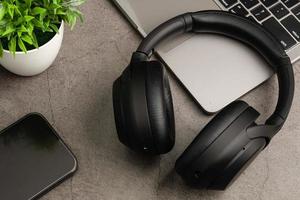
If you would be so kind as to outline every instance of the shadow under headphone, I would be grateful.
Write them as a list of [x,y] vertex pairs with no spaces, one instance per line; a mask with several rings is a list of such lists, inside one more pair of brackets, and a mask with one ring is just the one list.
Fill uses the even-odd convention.
[[279,86],[279,96],[276,108],[272,115],[266,120],[265,124],[259,125],[254,122],[261,115],[244,101],[236,101],[227,106],[214,117],[197,136],[178,159],[175,166],[177,173],[189,184],[199,188],[218,189],[225,189],[243,170],[269,143],[272,137],[281,129],[287,118],[292,104],[294,93],[294,76],[291,61],[278,41],[268,32],[259,25],[242,17],[222,11],[201,11],[194,13],[187,13],[176,17],[162,24],[152,31],[141,43],[136,52],[133,53],[131,63],[114,83],[113,88],[113,100],[115,119],[119,140],[131,149],[137,152],[147,153],[157,155],[167,153],[173,148],[175,141],[175,127],[172,98],[168,80],[164,67],[159,61],[148,61],[152,51],[157,44],[163,40],[176,34],[189,32],[196,33],[205,33],[220,34],[240,41],[251,47],[261,55],[274,70],[277,74]]

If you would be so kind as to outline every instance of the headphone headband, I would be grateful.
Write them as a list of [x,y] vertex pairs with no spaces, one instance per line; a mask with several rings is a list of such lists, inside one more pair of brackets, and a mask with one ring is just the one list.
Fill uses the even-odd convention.
[[237,15],[222,11],[201,11],[194,13],[188,13],[175,17],[159,26],[150,33],[141,43],[137,50],[138,58],[134,54],[132,61],[145,60],[149,57],[153,49],[163,40],[171,36],[188,32],[199,33],[211,33],[223,35],[235,39],[244,43],[251,47],[258,52],[277,73],[279,86],[279,96],[276,108],[274,112],[265,123],[268,125],[276,125],[276,127],[281,127],[285,121],[289,113],[291,107],[294,94],[294,76],[291,61],[278,41],[260,25]]

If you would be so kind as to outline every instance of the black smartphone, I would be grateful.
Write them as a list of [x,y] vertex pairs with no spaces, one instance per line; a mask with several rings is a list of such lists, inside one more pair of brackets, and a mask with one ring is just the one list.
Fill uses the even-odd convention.
[[56,132],[42,115],[37,113],[31,113],[16,122],[0,132],[0,200],[29,200],[36,199],[65,179],[73,174],[77,168],[77,160],[70,150]]

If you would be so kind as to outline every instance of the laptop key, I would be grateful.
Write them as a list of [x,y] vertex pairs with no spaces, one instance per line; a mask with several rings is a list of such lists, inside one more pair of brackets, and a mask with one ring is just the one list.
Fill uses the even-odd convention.
[[285,8],[283,4],[279,3],[277,4],[271,8],[270,9],[270,10],[274,15],[277,19],[280,19],[285,16],[289,14],[289,11]]
[[262,3],[267,7],[269,7],[275,4],[278,0],[261,0]]
[[235,6],[229,10],[229,11],[238,15],[244,16],[248,15],[249,12],[240,4],[239,4]]
[[270,16],[270,15],[269,11],[264,8],[265,7],[261,5],[259,6],[258,6],[251,11],[251,12],[255,17],[258,21],[261,21],[269,16]]
[[300,24],[296,18],[293,16],[291,15],[289,16],[280,22],[284,25],[284,26],[294,37],[297,41],[300,41]]
[[239,1],[235,0],[219,0],[225,8],[229,8],[230,7]]
[[277,38],[282,45],[286,50],[290,48],[291,47],[296,44],[296,42],[292,37],[273,16],[262,23],[265,28]]
[[300,5],[296,6],[296,7],[292,9],[292,11],[296,17],[300,20]]
[[298,2],[299,4],[299,0],[281,0],[286,6],[290,8],[297,4]]
[[259,3],[259,1],[257,0],[240,0],[241,3],[247,8],[248,8],[248,9],[253,7]]

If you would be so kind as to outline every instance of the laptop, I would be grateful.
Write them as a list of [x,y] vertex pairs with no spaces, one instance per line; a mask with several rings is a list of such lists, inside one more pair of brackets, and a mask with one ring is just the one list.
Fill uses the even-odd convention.
[[[260,56],[251,49],[240,43],[232,39],[221,36],[208,34],[202,34],[201,36],[194,34],[185,34],[187,35],[175,37],[163,43],[155,49],[156,53],[175,75],[185,88],[207,113],[215,113],[233,101],[239,98],[265,81],[273,75],[273,71]],[[118,7],[137,31],[144,37],[159,24],[179,14],[203,10],[212,10],[221,9],[247,17],[261,24],[275,35],[287,52],[293,63],[296,62],[300,55],[300,4],[299,0],[189,0],[113,0]]]

